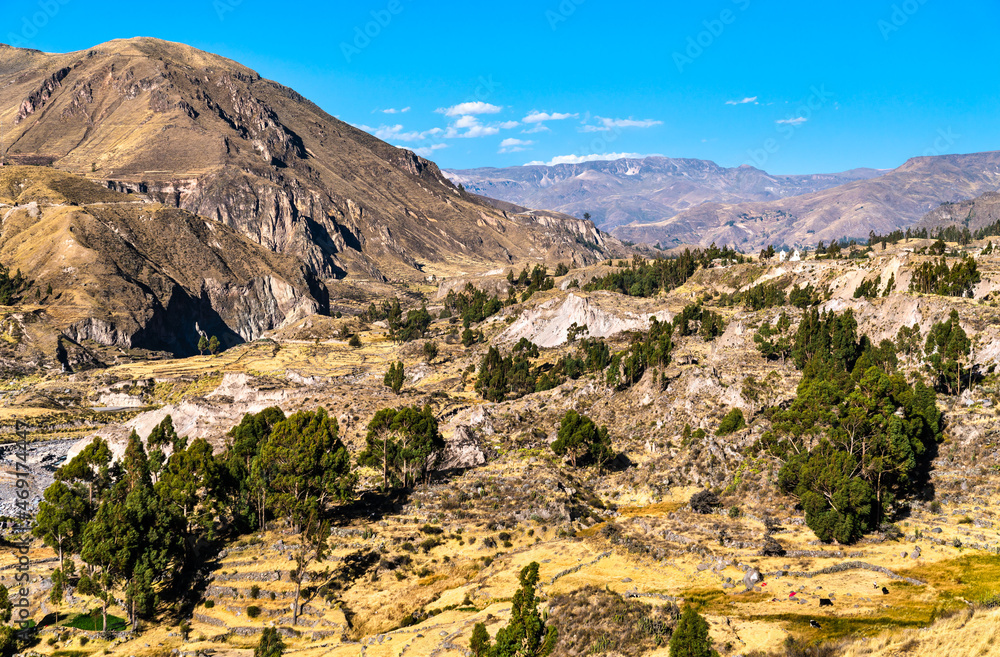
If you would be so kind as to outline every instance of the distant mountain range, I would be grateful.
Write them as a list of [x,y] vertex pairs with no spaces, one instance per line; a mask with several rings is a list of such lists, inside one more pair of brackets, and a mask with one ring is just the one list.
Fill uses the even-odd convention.
[[470,190],[534,207],[548,207],[580,216],[585,210],[620,239],[669,247],[680,244],[728,244],[750,252],[769,244],[806,245],[848,237],[866,238],[871,230],[880,233],[912,226],[943,203],[963,201],[1000,189],[1000,152],[913,158],[895,170],[858,169],[838,174],[807,176],[772,176],[746,165],[732,170],[705,161],[653,158],[568,165],[446,171],[445,175]]
[[747,165],[728,169],[706,160],[656,157],[624,159],[549,166],[533,165],[520,167],[444,170],[444,174],[456,184],[462,184],[468,191],[533,208],[553,210],[581,217],[586,211],[601,229],[610,230],[621,225],[659,222],[707,202],[734,203],[749,201],[770,201],[826,189],[854,181],[870,179],[886,172],[872,169],[857,169],[841,173],[791,176],[776,176]]

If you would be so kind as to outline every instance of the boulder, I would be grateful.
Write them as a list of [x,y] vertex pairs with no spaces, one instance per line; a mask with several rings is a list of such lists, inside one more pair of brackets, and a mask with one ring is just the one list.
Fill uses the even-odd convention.
[[761,551],[761,556],[769,557],[784,556],[786,552],[785,548],[775,539],[771,536],[767,536],[763,547]]
[[444,449],[440,452],[431,467],[435,471],[464,470],[484,466],[487,461],[486,453],[470,428],[466,426],[458,426],[454,432],[451,438],[446,441]]

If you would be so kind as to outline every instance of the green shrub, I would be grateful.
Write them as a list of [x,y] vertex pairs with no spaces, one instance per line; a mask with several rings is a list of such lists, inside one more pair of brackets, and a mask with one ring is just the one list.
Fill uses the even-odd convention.
[[254,605],[250,605],[252,606],[247,607],[246,612],[248,617],[252,619],[258,618],[262,610],[258,606]]
[[712,640],[709,634],[709,626],[707,622],[693,607],[687,606],[684,610],[671,638],[669,645],[670,651],[670,657],[718,657],[718,653],[711,648]]
[[744,416],[740,409],[733,409],[724,417],[716,432],[716,436],[724,436],[729,435],[746,427]]

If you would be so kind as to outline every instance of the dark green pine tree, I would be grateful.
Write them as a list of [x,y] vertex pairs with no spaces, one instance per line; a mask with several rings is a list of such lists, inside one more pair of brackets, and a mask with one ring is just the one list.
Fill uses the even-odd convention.
[[674,631],[669,644],[669,657],[718,657],[718,653],[712,648],[712,640],[709,635],[709,626],[706,620],[692,607],[686,606]]
[[88,509],[84,520],[92,517],[95,509],[114,480],[116,467],[112,465],[112,457],[110,449],[105,441],[101,437],[97,437],[77,455],[55,473],[55,480],[66,482],[75,487],[86,488]]
[[275,513],[287,517],[292,527],[301,528],[314,515],[321,512],[330,503],[347,499],[353,492],[356,476],[351,470],[350,454],[339,438],[337,421],[322,407],[314,412],[301,411],[276,424],[255,462],[255,467],[267,470],[270,505]]
[[577,467],[579,459],[588,456],[601,468],[614,456],[607,427],[603,426],[598,428],[594,422],[588,417],[570,409],[562,418],[556,439],[551,446],[553,451],[560,456],[569,455],[574,467]]
[[285,645],[275,627],[265,628],[257,645],[254,650],[254,657],[281,657],[285,649]]
[[46,545],[58,551],[59,563],[63,564],[65,550],[76,552],[84,529],[86,517],[86,503],[79,493],[60,481],[56,481],[44,491],[44,499],[40,501],[33,533],[36,537],[41,537]]
[[491,645],[491,639],[484,623],[477,623],[474,627],[470,642],[470,648],[474,657],[489,657]]
[[391,363],[389,368],[383,380],[384,385],[392,390],[394,394],[400,394],[404,381],[404,366],[402,362]]
[[[15,653],[19,646],[18,635],[14,628],[8,625],[0,626],[0,655],[11,655]],[[8,588],[0,583],[0,622],[8,623],[12,616],[13,605],[9,598]]]
[[[554,626],[546,626],[546,619],[538,610],[538,599],[535,592],[538,579],[539,563],[533,562],[523,568],[519,576],[521,587],[513,597],[510,621],[507,626],[498,631],[495,644],[489,650],[490,657],[543,657],[551,654],[559,634]],[[478,636],[482,640],[482,631]]]
[[103,617],[106,626],[108,604],[113,598],[113,591],[120,586],[124,587],[129,621],[134,628],[139,617],[151,615],[156,601],[155,584],[177,570],[182,560],[184,552],[182,519],[163,503],[153,490],[147,455],[137,434],[133,431],[129,438],[122,464],[123,475],[100,505],[96,515],[84,531],[82,556],[85,562],[98,569],[92,581],[103,602]]
[[957,310],[952,310],[947,321],[935,323],[928,334],[925,346],[926,359],[930,370],[943,384],[950,394],[961,394],[961,381],[964,370],[962,364],[971,354],[971,342],[962,328]]
[[267,493],[266,478],[269,471],[265,464],[257,462],[257,458],[276,424],[287,419],[278,407],[270,407],[256,414],[246,414],[239,424],[228,432],[227,448],[223,455],[222,490],[226,492],[226,503],[220,506],[230,511],[237,529],[243,531],[263,528],[267,503]]
[[164,447],[171,446],[175,451],[183,448],[180,438],[174,428],[171,415],[167,415],[159,424],[155,426],[147,438],[146,443],[148,451],[149,467],[154,483],[156,482],[167,460]]
[[221,467],[213,456],[213,448],[204,438],[198,438],[188,446],[183,446],[183,440],[178,441],[178,445],[170,457],[155,488],[157,494],[164,503],[172,507],[172,511],[184,519],[185,537],[193,538],[196,531],[200,531],[200,536],[209,535],[214,525],[215,515],[210,505],[203,503],[209,498],[216,497],[215,493],[221,489]]
[[378,411],[369,424],[366,439],[366,448],[358,457],[358,464],[383,469],[383,487],[388,488],[390,484],[405,487],[425,475],[428,458],[445,445],[438,430],[438,424],[429,405],[423,408],[409,407],[398,409],[389,408]]

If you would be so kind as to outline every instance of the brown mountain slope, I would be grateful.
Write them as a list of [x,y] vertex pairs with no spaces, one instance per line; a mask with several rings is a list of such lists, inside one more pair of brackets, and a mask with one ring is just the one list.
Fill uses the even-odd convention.
[[1000,221],[1000,193],[990,192],[979,197],[955,203],[945,203],[928,214],[917,224],[917,228],[927,228],[932,231],[949,226],[968,227],[973,234],[978,230],[996,223]]
[[135,197],[108,190],[70,174],[42,168],[8,166],[0,169],[0,262],[27,275],[34,283],[23,297],[25,305],[35,305],[46,314],[46,321],[76,343],[89,339],[101,344],[166,350],[182,354],[192,354],[199,337],[198,328],[221,339],[224,346],[251,339],[285,322],[324,310],[327,304],[325,289],[297,259],[268,251],[222,224],[156,203],[136,202]]
[[771,202],[730,204],[706,203],[662,222],[621,226],[614,230],[615,236],[637,242],[660,243],[666,246],[681,242],[729,244],[745,250],[755,250],[769,244],[777,244],[814,246],[820,240],[829,241],[845,237],[867,238],[869,232],[884,233],[911,226],[943,202],[964,200],[1000,188],[1000,151],[975,154],[912,158],[902,166],[880,177],[858,181],[821,191]]
[[510,216],[462,194],[443,177],[435,164],[389,145],[326,114],[302,96],[230,60],[182,45],[144,38],[108,42],[83,52],[48,54],[0,46],[0,119],[11,128],[5,139],[9,155],[52,155],[56,167],[106,182],[117,189],[144,193],[155,199],[225,223],[272,250],[297,255],[321,277],[417,278],[453,263],[473,269],[524,260],[594,260],[622,247],[585,221],[538,222],[535,218]]

